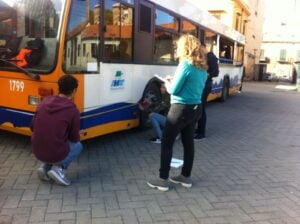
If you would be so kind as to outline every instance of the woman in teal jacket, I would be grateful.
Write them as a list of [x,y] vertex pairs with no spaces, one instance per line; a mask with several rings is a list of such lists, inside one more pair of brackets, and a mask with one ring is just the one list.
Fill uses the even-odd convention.
[[201,114],[201,98],[207,77],[207,69],[205,53],[201,51],[200,47],[201,45],[198,39],[191,35],[188,34],[181,36],[177,42],[177,56],[179,59],[179,64],[175,73],[174,77],[167,77],[165,81],[167,89],[171,96],[171,106],[167,116],[167,120],[163,135],[161,147],[161,162],[159,172],[159,178],[146,182],[151,187],[163,191],[169,190],[169,181],[168,181],[173,149],[173,145],[177,135],[180,133],[184,150],[184,163],[180,175],[169,179],[172,183],[180,184],[185,187],[192,187],[191,177],[190,179],[194,156],[194,140],[193,142],[195,125]]

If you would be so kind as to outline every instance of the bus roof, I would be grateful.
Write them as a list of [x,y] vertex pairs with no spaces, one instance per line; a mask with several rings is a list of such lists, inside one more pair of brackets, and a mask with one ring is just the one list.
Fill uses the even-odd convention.
[[224,24],[219,20],[206,11],[201,9],[199,5],[196,4],[190,0],[148,0],[162,7],[179,14],[187,18],[192,21],[193,21],[210,30],[220,34],[224,36],[245,45],[245,38],[242,34],[230,27]]

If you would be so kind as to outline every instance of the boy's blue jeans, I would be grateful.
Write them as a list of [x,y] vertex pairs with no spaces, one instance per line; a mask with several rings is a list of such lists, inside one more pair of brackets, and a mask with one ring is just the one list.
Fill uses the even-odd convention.
[[80,142],[70,142],[69,140],[69,145],[70,149],[69,153],[64,160],[61,161],[54,164],[45,163],[44,167],[46,170],[50,170],[53,164],[54,165],[61,165],[63,169],[67,169],[72,162],[77,159],[77,158],[81,152],[83,148],[82,143]]
[[83,148],[81,142],[69,142],[70,151],[66,158],[57,164],[61,164],[64,169],[67,169],[71,163],[72,162],[78,157],[81,152]]
[[162,139],[162,127],[163,129],[166,123],[166,116],[162,115],[158,113],[153,112],[151,113],[150,113],[149,117],[152,127],[153,128],[156,135],[161,139]]

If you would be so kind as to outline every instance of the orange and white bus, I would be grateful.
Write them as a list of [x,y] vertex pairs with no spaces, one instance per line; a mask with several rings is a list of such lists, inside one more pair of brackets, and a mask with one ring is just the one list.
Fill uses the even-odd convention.
[[[79,87],[74,100],[81,113],[81,129],[83,134],[82,139],[86,139],[122,130],[130,129],[139,125],[140,119],[137,103],[145,90],[146,83],[156,74],[165,75],[173,74],[178,63],[175,57],[174,42],[182,33],[189,33],[194,35],[207,45],[219,57],[220,65],[220,75],[213,80],[213,87],[209,99],[221,98],[225,100],[228,95],[238,90],[241,84],[244,45],[245,39],[243,35],[225,25],[190,1],[186,0],[0,0],[0,129],[30,135],[29,125],[38,104],[46,96],[58,93],[57,84],[59,77],[65,74],[73,74],[79,81]],[[43,43],[42,47],[36,47],[35,39]]]

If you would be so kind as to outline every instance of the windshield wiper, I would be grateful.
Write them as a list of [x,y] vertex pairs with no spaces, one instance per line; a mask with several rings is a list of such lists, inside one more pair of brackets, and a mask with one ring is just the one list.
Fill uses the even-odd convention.
[[17,65],[9,60],[4,59],[0,59],[0,61],[5,62],[3,63],[7,63],[11,65],[21,71],[28,76],[36,80],[40,80],[40,76],[37,74],[31,72]]

